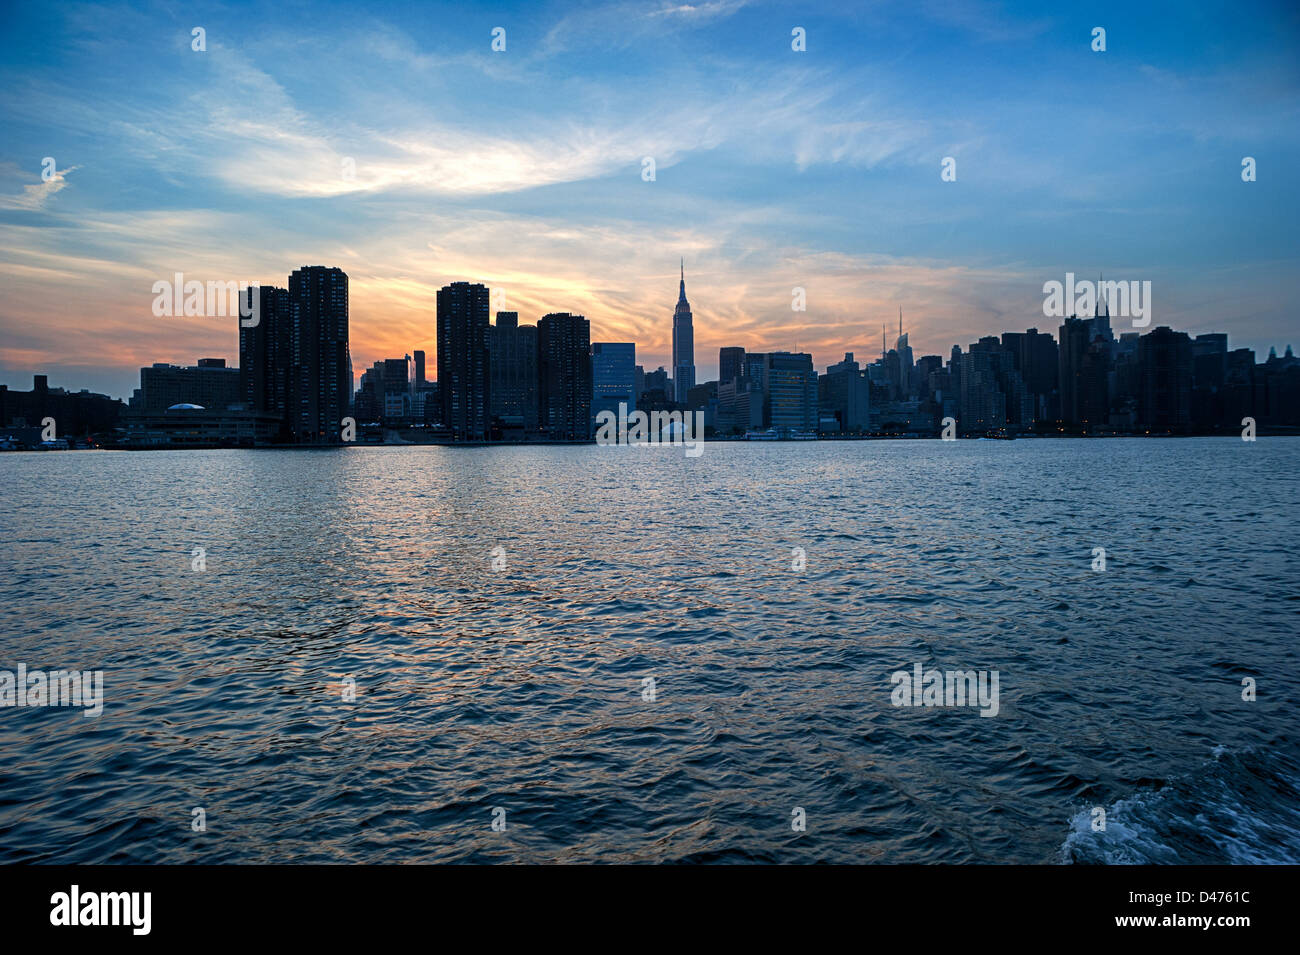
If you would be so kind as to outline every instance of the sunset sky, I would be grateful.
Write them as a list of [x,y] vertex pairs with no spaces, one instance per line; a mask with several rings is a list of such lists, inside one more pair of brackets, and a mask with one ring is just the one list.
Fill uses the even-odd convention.
[[[892,342],[901,305],[915,354],[944,354],[985,334],[1059,324],[1043,315],[1043,283],[1074,273],[1153,282],[1153,326],[1228,333],[1230,347],[1300,346],[1300,182],[1300,18],[1293,3],[1069,5],[972,2],[793,4],[708,0],[691,5],[662,2],[519,4],[9,4],[0,46],[0,383],[27,390],[33,373],[49,373],[52,385],[130,396],[142,364],[237,356],[233,319],[154,317],[152,283],[172,277],[279,284],[300,265],[340,266],[350,277],[352,355],[357,376],[375,360],[425,349],[433,368],[435,289],[453,280],[485,281],[528,323],[553,310],[586,314],[596,341],[636,341],[641,365],[668,365],[679,258],[685,257],[700,382],[716,376],[718,346],[812,351],[819,370],[848,351],[873,361],[888,323]],[[956,158],[957,182],[940,181],[942,157]],[[791,311],[793,287],[807,289],[807,312]],[[1257,182],[1241,181],[1244,156],[1257,159]],[[806,29],[807,52],[791,50],[792,28]],[[1094,26],[1106,28],[1106,53],[1091,50]],[[206,52],[191,50],[193,27],[206,30]],[[655,158],[656,181],[642,180],[642,157]],[[496,26],[506,29],[506,51],[490,49]],[[56,176],[42,181],[43,158],[54,157]]]

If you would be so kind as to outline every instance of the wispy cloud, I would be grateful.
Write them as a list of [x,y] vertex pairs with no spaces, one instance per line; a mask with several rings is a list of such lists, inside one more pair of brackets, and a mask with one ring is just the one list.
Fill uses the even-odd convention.
[[563,16],[546,34],[541,45],[541,55],[552,56],[572,49],[598,45],[608,48],[623,48],[685,29],[693,29],[731,17],[749,4],[749,0],[713,0],[696,4],[635,0],[618,0],[618,2],[582,5]]
[[[55,164],[45,165],[48,160],[44,160],[42,174],[38,182],[23,184],[21,194],[0,194],[0,209],[35,211],[43,209],[51,198],[63,190],[67,184],[67,176],[79,168],[75,165],[59,170]],[[5,179],[22,177],[22,174],[14,164],[7,164],[0,172]]]

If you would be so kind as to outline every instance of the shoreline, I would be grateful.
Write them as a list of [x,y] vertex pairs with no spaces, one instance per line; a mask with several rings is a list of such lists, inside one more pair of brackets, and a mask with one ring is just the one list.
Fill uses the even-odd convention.
[[[591,440],[476,441],[472,442],[431,441],[411,442],[358,442],[319,444],[287,444],[239,446],[219,444],[130,446],[118,445],[87,448],[60,448],[0,449],[0,454],[43,454],[67,451],[117,451],[134,452],[219,450],[242,451],[267,451],[340,450],[350,448],[396,448],[441,447],[462,449],[506,447],[543,447],[602,446]],[[1065,440],[1148,440],[1214,438],[1241,441],[1240,434],[1167,434],[1115,434],[1093,435],[1070,434],[998,436],[972,435],[949,439],[955,441],[1009,442],[1017,440],[1038,441]],[[828,436],[805,439],[751,439],[740,437],[718,437],[695,439],[703,444],[752,445],[795,445],[887,441],[944,441],[937,435],[862,435],[858,436]],[[1257,438],[1300,437],[1300,431],[1259,431]],[[674,445],[681,442],[644,442],[647,446]]]

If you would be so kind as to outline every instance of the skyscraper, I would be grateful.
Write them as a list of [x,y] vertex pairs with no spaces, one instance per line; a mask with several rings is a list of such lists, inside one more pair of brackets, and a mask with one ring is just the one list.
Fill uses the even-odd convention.
[[[1097,319],[1069,317],[1059,329],[1059,379],[1061,419],[1065,425],[1095,430],[1109,423],[1109,376],[1112,364],[1110,359],[1113,336],[1109,339],[1109,318],[1104,317]],[[1103,330],[1097,325],[1100,321],[1106,322]]]
[[1035,420],[1055,420],[1059,415],[1059,398],[1057,394],[1060,368],[1057,344],[1050,334],[1038,332],[1037,328],[1031,328],[1022,333],[1009,332],[1002,334],[1002,345],[1012,356],[1015,368],[1020,374],[1026,388],[1033,398]]
[[489,289],[481,284],[457,282],[443,287],[437,292],[437,375],[441,396],[443,425],[450,429],[453,440],[484,440],[489,437],[491,407],[489,353]]
[[426,384],[426,353],[422,350],[416,350],[414,353],[415,373],[414,388],[417,392],[423,389]]
[[608,410],[617,415],[619,403],[625,404],[629,410],[635,410],[635,343],[594,342],[591,347],[593,392],[591,412],[594,419],[601,411]]
[[289,275],[290,339],[290,379],[288,409],[290,438],[298,443],[330,443],[339,441],[343,418],[347,413],[351,396],[348,303],[348,276],[340,269],[321,266],[305,266]]
[[1228,350],[1226,333],[1199,334],[1192,342],[1193,379],[1192,414],[1193,428],[1199,431],[1214,430],[1224,426],[1223,406],[1224,388],[1226,380]]
[[539,413],[541,429],[547,436],[557,440],[579,440],[589,438],[591,431],[592,368],[589,325],[586,317],[564,313],[551,313],[542,318],[538,325]]
[[903,332],[902,309],[900,305],[899,316],[899,333],[894,350],[897,354],[897,364],[893,367],[896,378],[895,384],[898,397],[902,400],[907,400],[913,397],[915,390],[913,352],[909,344],[907,334]]
[[719,384],[724,383],[743,376],[745,367],[745,349],[741,347],[722,347],[719,351]]
[[[239,328],[239,399],[250,411],[269,413],[280,417],[284,431],[280,438],[287,438],[291,358],[290,353],[291,331],[289,291],[271,286],[261,286],[256,288],[251,287],[241,292],[241,318]],[[246,326],[243,322],[256,320],[256,324]]]
[[685,293],[683,260],[681,267],[681,280],[678,299],[673,316],[673,336],[672,355],[674,390],[674,400],[683,404],[687,402],[689,390],[695,386],[695,370],[693,356],[693,321],[691,309]]
[[1191,427],[1193,360],[1192,342],[1188,334],[1161,325],[1139,339],[1138,354],[1141,379],[1138,406],[1139,426],[1153,433],[1187,433]]
[[384,359],[383,364],[382,384],[383,394],[382,414],[386,424],[400,419],[409,418],[411,413],[411,359],[407,356],[402,358]]
[[961,356],[961,369],[958,396],[959,407],[958,426],[963,433],[1003,429],[1006,425],[1006,396],[997,380],[1000,363],[1000,345],[995,338],[990,337],[973,346]]
[[498,310],[495,324],[489,329],[491,413],[500,423],[505,437],[520,438],[534,436],[538,429],[538,356],[537,327],[533,325],[518,325],[518,312]]
[[870,418],[869,381],[851,352],[846,353],[843,361],[829,366],[825,374],[818,379],[818,390],[821,415],[834,417],[840,431],[859,432],[869,428]]
[[818,383],[811,355],[804,353],[772,352],[763,356],[762,376],[763,388],[763,425],[768,428],[814,431],[818,425]]

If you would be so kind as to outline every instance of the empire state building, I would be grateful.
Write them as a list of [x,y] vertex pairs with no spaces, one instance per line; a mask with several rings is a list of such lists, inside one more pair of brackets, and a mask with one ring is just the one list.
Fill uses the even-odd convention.
[[680,403],[686,403],[690,389],[695,386],[695,369],[693,355],[693,322],[691,309],[685,291],[683,259],[679,296],[673,316],[673,333],[672,356],[674,391],[675,400]]

